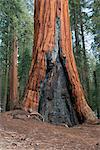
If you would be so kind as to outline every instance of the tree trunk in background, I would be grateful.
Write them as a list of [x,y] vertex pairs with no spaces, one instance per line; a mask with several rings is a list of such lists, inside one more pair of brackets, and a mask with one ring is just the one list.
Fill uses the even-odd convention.
[[83,121],[84,119],[94,121],[96,118],[90,107],[88,105],[86,101],[82,87],[79,79],[78,72],[76,66],[72,49],[72,45],[70,28],[70,24],[68,8],[68,0],[41,0],[35,0],[35,25],[34,42],[33,57],[30,71],[29,76],[28,84],[27,85],[24,99],[23,106],[26,111],[33,110],[38,110],[44,117],[48,122],[57,123],[57,124],[62,123],[67,123],[69,126],[77,124],[79,120]]
[[15,35],[14,34],[13,46],[13,50],[11,56],[10,71],[10,100],[9,104],[10,106],[10,110],[14,109],[17,105],[18,103],[18,72],[17,71],[18,67],[17,69],[18,57],[17,59],[18,55],[18,50],[17,39]]
[[6,54],[6,58],[5,62],[6,62],[5,72],[4,76],[5,74],[4,88],[5,86],[4,91],[5,89],[4,94],[4,95],[2,103],[3,106],[2,107],[3,110],[1,111],[5,112],[6,110],[7,101],[8,89],[8,78],[9,72],[8,59],[9,61],[8,57],[9,47],[9,43],[7,46]]
[[8,33],[7,31],[8,35],[7,44],[7,49],[5,49],[6,53],[6,57],[5,61],[6,67],[5,65],[4,79],[5,79],[4,84],[4,95],[2,103],[2,111],[5,112],[6,111],[7,103],[8,89],[8,84],[9,70],[9,52],[10,48],[8,47],[10,47],[9,40],[10,26],[8,26]]
[[[78,16],[76,12],[76,9],[78,8],[75,7],[74,0],[72,0],[72,6],[74,18],[74,24],[75,38],[75,44],[76,52],[76,56],[78,59],[79,54],[79,37],[78,24],[79,20],[78,22]],[[76,60],[77,60],[77,59],[76,59]]]
[[96,102],[94,103],[96,103],[97,117],[100,118],[100,100],[99,102],[100,97],[99,94],[100,96],[99,88],[100,84],[99,86],[100,83],[98,83],[97,76],[97,75],[96,71],[93,72],[94,78],[94,82],[96,94]]
[[88,74],[89,74],[88,70],[88,66],[86,53],[85,42],[84,33],[83,20],[81,8],[81,5],[79,11],[80,16],[80,20],[81,32],[82,41],[83,53],[84,66],[83,69],[83,79],[84,83],[83,83],[85,91],[87,98],[89,98],[90,89],[89,86],[89,79]]
[[82,65],[82,57],[81,48],[80,41],[79,37],[80,39],[79,35],[80,37],[79,24],[80,23],[79,16],[79,5],[77,2],[76,4],[74,0],[72,0],[72,13],[74,17],[73,20],[74,24],[73,22],[74,26],[75,38],[75,58],[77,66],[78,69],[81,82],[82,84],[83,80],[83,76],[82,71],[83,70]]
[[[2,71],[0,67],[0,113],[2,109]],[[1,67],[1,66],[0,66]]]

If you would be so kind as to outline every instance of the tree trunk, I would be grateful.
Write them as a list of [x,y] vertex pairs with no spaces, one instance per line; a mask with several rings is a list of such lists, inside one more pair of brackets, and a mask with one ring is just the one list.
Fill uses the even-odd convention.
[[[2,71],[0,67],[0,112],[2,111]],[[1,66],[0,66],[1,67]]]
[[82,12],[81,8],[81,4],[79,10],[80,15],[80,19],[81,33],[82,42],[83,52],[83,58],[84,62],[83,73],[83,81],[86,83],[83,83],[85,91],[87,98],[89,98],[90,89],[89,84],[89,80],[88,75],[89,71],[88,70],[88,66],[86,52],[85,42],[84,33],[83,20]]
[[5,90],[4,97],[3,106],[3,110],[5,113],[6,109],[7,101],[8,87],[8,79],[9,69],[7,64],[5,72],[5,85],[4,83]]
[[28,84],[27,85],[23,104],[26,111],[31,110],[38,110],[38,107],[40,113],[44,116],[45,120],[54,123],[66,123],[70,126],[78,123],[78,119],[79,120],[83,121],[83,119],[94,121],[96,118],[90,107],[88,105],[84,96],[84,92],[81,85],[79,78],[78,73],[76,66],[72,49],[72,45],[70,28],[70,24],[68,8],[68,0],[45,0],[47,1],[41,0],[35,0],[35,25],[34,42],[33,57],[30,71],[29,76]]
[[[72,0],[72,9],[74,10],[72,10],[74,18],[74,24],[75,38],[75,43],[76,53],[76,57],[78,58],[80,52],[79,51],[79,33],[78,24],[79,20],[78,19],[78,15],[76,10],[77,8],[75,6],[74,0]],[[77,60],[77,59],[76,59],[76,60]]]
[[4,88],[4,95],[2,103],[3,107],[2,105],[2,111],[6,112],[4,111],[6,111],[7,103],[8,89],[8,83],[9,69],[9,48],[10,50],[9,45],[9,36],[10,30],[10,26],[8,26],[8,30],[7,34],[8,32],[7,45],[7,49],[5,50],[6,52],[6,57],[5,61],[6,67],[5,65],[5,70],[4,77],[5,75]]
[[[7,101],[8,89],[8,79],[9,69],[9,65],[8,65],[9,63],[8,59],[9,61],[8,57],[9,47],[9,41],[7,46],[6,53],[6,58],[5,62],[6,64],[4,76],[5,76],[4,87],[4,95],[3,99],[4,99],[2,102],[3,107],[2,105],[2,111],[5,112],[6,110]],[[9,32],[9,28],[8,26],[8,30]]]
[[18,67],[17,69],[18,57],[17,59],[18,55],[18,50],[17,39],[15,35],[14,34],[13,47],[12,45],[13,49],[11,56],[10,71],[10,101],[9,106],[10,104],[10,110],[15,108],[18,103],[18,72],[17,71]]
[[99,89],[99,83],[97,81],[97,75],[96,71],[93,72],[94,78],[94,82],[96,94],[96,103],[95,101],[96,105],[97,117],[100,118],[100,106],[99,97],[100,99],[99,94],[100,96]]
[[72,8],[73,22],[74,26],[75,38],[75,57],[77,68],[79,72],[79,76],[82,84],[83,82],[83,73],[82,62],[83,56],[82,58],[81,48],[80,40],[79,36],[80,38],[79,24],[80,23],[79,16],[80,16],[79,9],[80,6],[79,3],[75,3],[75,2],[76,1],[72,0]]

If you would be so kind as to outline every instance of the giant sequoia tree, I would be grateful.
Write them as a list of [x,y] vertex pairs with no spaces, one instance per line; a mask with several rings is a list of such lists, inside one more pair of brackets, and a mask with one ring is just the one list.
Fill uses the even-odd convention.
[[33,55],[31,67],[29,75],[29,79],[26,88],[24,100],[24,108],[26,111],[33,110],[38,110],[44,117],[46,121],[58,124],[59,123],[66,123],[70,126],[74,125],[81,121],[85,120],[94,121],[96,120],[96,118],[90,107],[88,105],[85,98],[83,89],[80,82],[76,66],[72,49],[71,36],[70,28],[70,24],[68,8],[68,0],[35,0],[35,9],[34,16],[35,14],[34,25],[34,42]]

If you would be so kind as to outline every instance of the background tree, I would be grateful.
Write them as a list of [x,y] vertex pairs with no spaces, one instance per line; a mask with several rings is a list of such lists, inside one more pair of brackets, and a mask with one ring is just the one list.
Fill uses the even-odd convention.
[[[0,53],[1,57],[0,58],[2,65],[2,71],[3,69],[2,76],[2,86],[2,108],[4,112],[5,110],[10,108],[11,102],[13,98],[11,98],[11,96],[12,94],[9,93],[13,93],[14,94],[13,90],[13,85],[12,87],[11,84],[12,82],[12,86],[15,81],[15,76],[13,73],[13,78],[9,78],[12,77],[12,76],[10,72],[13,72],[11,68],[12,68],[13,64],[11,63],[13,62],[11,58],[13,58],[14,51],[14,47],[13,47],[15,39],[17,39],[16,44],[17,42],[19,50],[18,52],[20,56],[20,54],[22,41],[20,41],[20,38],[22,35],[23,30],[25,34],[25,27],[26,29],[30,29],[29,33],[31,30],[31,26],[32,22],[31,20],[28,24],[28,19],[32,20],[31,17],[32,17],[28,11],[26,3],[22,0],[10,0],[9,2],[7,1],[1,0],[0,5],[0,26],[1,30],[0,39]],[[16,59],[17,57],[17,52],[16,54]],[[28,37],[28,33],[27,31],[27,35]],[[16,78],[17,80],[17,76],[16,74]],[[14,36],[15,34],[16,36],[16,37]],[[24,40],[26,38],[25,36]],[[16,62],[18,62],[17,59]],[[31,52],[30,48],[29,49]],[[16,89],[18,88],[17,86]],[[14,88],[15,90],[15,87]]]
[[[2,106],[1,106],[1,99],[2,99],[2,69],[1,69],[1,61],[0,61],[0,112],[1,112]],[[1,59],[0,59],[1,60]]]
[[95,67],[93,71],[93,80],[94,80],[93,84],[94,88],[93,90],[92,97],[94,98],[92,104],[93,107],[97,114],[98,118],[100,118],[100,100],[99,102],[100,96],[100,91],[99,93],[100,89],[100,41],[99,43],[100,39],[99,29],[100,27],[100,23],[99,21],[100,17],[99,13],[100,9],[100,2],[98,0],[94,0],[91,4],[90,2],[90,7],[92,10],[92,15],[90,16],[91,20],[92,26],[91,30],[93,34],[94,40],[91,45],[91,49],[92,48],[95,59]]
[[88,7],[88,3],[85,1],[80,1],[82,0],[74,1],[72,0],[69,2],[70,6],[71,21],[71,25],[72,29],[71,27],[73,34],[73,42],[74,52],[75,56],[78,69],[81,82],[83,86],[87,99],[90,99],[90,92],[89,88],[90,90],[89,81],[90,83],[89,78],[89,65],[88,61],[89,57],[88,56],[88,51],[87,53],[88,49],[86,47],[86,35],[89,31],[89,16],[87,11],[86,11]]

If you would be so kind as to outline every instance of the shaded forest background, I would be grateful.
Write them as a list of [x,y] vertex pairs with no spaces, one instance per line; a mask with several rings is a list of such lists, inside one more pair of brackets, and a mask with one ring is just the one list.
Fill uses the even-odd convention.
[[[22,102],[24,93],[26,83],[27,83],[32,57],[32,51],[34,35],[34,30],[33,25],[34,27],[33,16],[34,16],[33,11],[34,7],[33,6],[33,0],[9,0],[3,1],[5,0],[0,0],[0,111],[5,111],[10,109],[10,102],[12,97],[13,85],[14,83],[16,87],[17,97],[15,98]],[[99,119],[100,116],[100,83],[100,43],[99,45],[100,37],[100,29],[99,31],[100,25],[100,18],[99,14],[100,10],[100,0],[69,0],[69,6],[71,22],[72,39],[73,49],[79,73],[80,79],[82,84],[89,104],[95,112]],[[13,71],[13,76],[11,75],[12,69],[12,65],[13,67],[15,63],[14,73]],[[14,76],[18,77],[15,80]],[[13,52],[17,49],[16,53]],[[17,71],[18,68],[18,73]],[[14,77],[14,82],[13,80]]]

